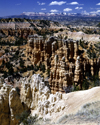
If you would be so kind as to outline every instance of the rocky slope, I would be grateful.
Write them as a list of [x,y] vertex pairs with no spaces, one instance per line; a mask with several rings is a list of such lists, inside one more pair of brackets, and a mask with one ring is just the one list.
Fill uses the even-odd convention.
[[10,29],[23,28],[35,28],[39,29],[46,28],[51,28],[58,27],[56,28],[60,27],[63,27],[63,25],[62,25],[57,22],[46,20],[32,20],[28,19],[14,18],[10,19],[12,18],[7,18],[9,19],[0,19],[0,29],[7,29],[12,28]]
[[[42,78],[38,75],[34,74],[31,78],[24,78],[20,79],[20,83],[21,85],[20,90],[18,87],[14,88],[10,85],[5,84],[3,78],[0,78],[0,120],[0,124],[3,125],[16,125],[21,120],[17,119],[17,116],[21,117],[19,116],[25,111],[30,112],[33,117],[36,113],[38,116],[38,118],[43,118],[46,122],[46,118],[50,120],[50,124],[57,123],[57,124],[61,124],[61,120],[64,125],[64,120],[66,120],[66,116],[67,116],[70,114],[75,114],[80,110],[81,110],[84,105],[95,102],[100,101],[100,87],[96,87],[89,90],[74,92],[67,94],[62,94],[57,92],[56,94],[51,94],[50,91],[49,87],[45,85],[45,83]],[[63,117],[63,121],[62,119]]]
[[100,42],[100,35],[94,34],[86,34],[80,31],[81,32],[70,32],[69,30],[68,34],[68,38],[75,39],[73,40],[78,40],[82,39],[91,43],[92,42]]

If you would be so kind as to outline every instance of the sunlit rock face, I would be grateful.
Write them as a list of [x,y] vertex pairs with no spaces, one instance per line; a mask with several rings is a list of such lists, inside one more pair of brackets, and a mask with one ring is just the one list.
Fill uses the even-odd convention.
[[9,106],[11,118],[10,125],[16,125],[18,122],[17,116],[21,116],[19,115],[25,110],[22,103],[20,99],[20,97],[15,88],[11,89],[11,90],[9,94]]
[[23,111],[28,110],[28,108],[25,104],[21,102],[20,95],[20,94],[17,89],[13,88],[13,86],[9,85],[8,85],[5,83],[3,83],[3,79],[2,77],[0,80],[1,85],[0,83],[0,124],[1,125],[16,125],[19,121],[19,119],[17,119],[17,116],[20,116]]
[[[42,77],[38,74],[34,74],[32,77],[22,78],[20,80],[21,86],[19,91],[18,87],[14,88],[10,85],[8,85],[5,83],[1,84],[0,89],[0,125],[15,125],[19,124],[21,114],[25,111],[29,111],[31,113],[29,114],[33,116],[36,114],[44,119],[46,118],[50,118],[51,120],[55,120],[65,113],[74,113],[80,109],[84,104],[95,101],[100,100],[99,95],[100,97],[100,87],[97,87],[90,90],[81,91],[77,92],[73,92],[68,94],[64,94],[57,92],[55,94],[51,94],[51,92],[48,86],[46,86],[44,81]],[[78,70],[81,68],[79,68],[80,66],[79,57],[77,57],[76,67],[78,67],[74,70]],[[61,60],[64,61],[64,58]],[[18,118],[19,116],[19,120]]]
[[[2,85],[0,87],[0,112],[1,110],[0,119],[0,124],[3,125],[15,125],[19,123],[19,119],[16,117],[20,117],[21,114],[25,111],[31,111],[31,114],[34,115],[34,111],[39,116],[50,115],[54,112],[57,112],[61,110],[61,107],[58,107],[54,108],[55,104],[61,100],[62,99],[62,95],[61,93],[57,93],[54,95],[50,93],[50,91],[49,87],[46,86],[44,81],[42,77],[38,74],[34,74],[31,78],[24,78],[20,79],[21,87],[19,91],[18,87],[14,88],[10,85],[5,84],[7,83],[0,84]],[[3,79],[0,79],[0,82],[2,83],[3,81]]]
[[50,94],[50,89],[46,86],[44,80],[43,82],[43,78],[41,78],[39,74],[34,74],[31,78],[29,85],[30,83],[30,85],[32,96],[30,96],[31,103],[31,107],[30,107],[34,115],[34,110],[37,110],[37,114],[40,116],[43,116],[49,114],[47,115],[51,115],[53,112],[57,112],[59,110],[60,112],[61,108],[59,109],[57,109],[58,107],[54,109],[53,109],[56,103],[62,99],[62,95],[63,94],[59,93],[54,94],[56,95]]
[[85,33],[81,31],[77,32],[73,32],[69,31],[68,34],[68,38],[70,38],[76,40],[81,40],[79,39],[83,38],[83,40],[91,42],[96,42],[100,41],[99,36],[100,38],[100,35],[96,34],[85,34]]
[[27,80],[23,79],[26,81],[22,82],[21,92],[20,97],[22,102],[24,102],[27,106],[33,110],[35,110],[40,107],[37,106],[40,106],[41,101],[42,103],[46,101],[49,97],[50,93],[50,89],[46,86],[45,85],[45,84],[43,80],[43,77],[42,79],[38,73],[37,75],[35,74],[30,78],[32,79]]
[[3,125],[9,125],[10,123],[10,116],[9,113],[10,115],[9,102],[9,91],[11,90],[11,86],[6,86],[5,84],[1,84],[3,85],[0,85],[0,124]]
[[[83,88],[83,78],[85,78],[87,73],[91,74],[92,76],[98,74],[99,78],[100,76],[100,60],[95,58],[96,59],[90,59],[87,52],[81,44],[84,43],[84,46],[87,48],[93,41],[93,39],[89,40],[90,41],[89,43],[87,38],[86,40],[85,38],[87,35],[82,32],[76,32],[74,33],[68,32],[68,39],[62,39],[59,37],[54,37],[56,36],[48,37],[45,41],[42,36],[37,35],[33,35],[33,37],[29,38],[27,42],[26,51],[26,56],[29,57],[30,60],[33,65],[35,65],[39,66],[44,65],[46,70],[49,70],[50,72],[49,84],[51,91],[51,93],[55,94],[57,92],[63,93],[67,93],[72,91],[74,86],[78,86],[79,90]],[[91,38],[91,34],[87,37]],[[97,36],[95,36],[95,38],[100,38]]]

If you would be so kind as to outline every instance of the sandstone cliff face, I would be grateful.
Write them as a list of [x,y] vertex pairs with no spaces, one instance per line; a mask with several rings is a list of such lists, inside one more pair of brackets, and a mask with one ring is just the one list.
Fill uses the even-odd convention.
[[19,93],[16,91],[16,89],[11,86],[4,83],[5,84],[0,84],[0,125],[15,125],[17,124],[19,120],[17,118],[18,114],[20,117],[20,115],[23,111],[28,109],[26,105],[26,107],[24,106],[23,105],[20,99]]
[[3,125],[9,125],[10,123],[10,116],[9,113],[10,115],[9,104],[9,94],[8,96],[9,91],[9,87],[3,86],[4,85],[0,86],[1,87],[0,92],[0,124]]
[[16,119],[17,116],[21,116],[19,115],[25,110],[20,99],[19,95],[14,87],[13,90],[12,88],[9,94],[9,106],[11,118],[10,125],[16,125],[18,123],[18,119]]

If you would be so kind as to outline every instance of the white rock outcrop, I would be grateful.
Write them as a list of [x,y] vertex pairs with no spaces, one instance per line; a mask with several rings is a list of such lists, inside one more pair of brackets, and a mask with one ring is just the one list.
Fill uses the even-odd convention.
[[[76,113],[84,104],[89,103],[95,101],[100,101],[100,87],[96,87],[92,89],[83,91],[69,93],[67,94],[63,94],[56,92],[56,94],[51,94],[50,91],[49,87],[46,86],[45,83],[42,78],[38,74],[34,74],[32,77],[20,79],[21,86],[20,90],[20,92],[18,88],[14,88],[11,86],[4,83],[5,84],[1,84],[0,89],[0,125],[17,125],[19,121],[19,119],[17,119],[17,116],[20,116],[25,111],[31,111],[31,115],[33,115],[33,117],[36,113],[39,117],[43,117],[44,119],[48,118],[52,120],[53,122],[60,118],[61,116],[72,113]],[[80,61],[77,61],[77,65],[79,62]]]
[[26,78],[20,79],[21,87],[19,91],[18,87],[16,88],[11,87],[13,86],[7,85],[5,82],[3,85],[3,78],[0,79],[1,86],[0,91],[0,112],[1,110],[0,121],[1,125],[16,125],[19,121],[19,119],[17,119],[17,116],[20,116],[22,112],[29,109],[31,110],[33,114],[31,115],[34,115],[33,111],[34,112],[40,116],[49,115],[50,115],[54,112],[58,112],[62,109],[61,108],[60,106],[56,108],[54,107],[57,102],[61,99],[62,99],[62,94],[58,93],[54,94],[56,95],[50,94],[50,89],[46,86],[45,85],[45,81],[44,83],[43,78],[41,78],[39,74],[35,74],[30,78]]
[[51,116],[52,113],[57,112],[61,112],[59,111],[65,108],[63,107],[54,107],[56,103],[58,103],[62,98],[62,94],[57,92],[55,95],[54,95],[50,93],[50,89],[45,85],[45,83],[39,74],[34,74],[31,78],[27,79],[29,78],[25,78],[20,82],[22,82],[20,94],[21,103],[22,101],[25,105],[26,104],[27,107],[30,108],[31,112],[32,115],[36,114],[35,113],[39,115],[37,116],[43,117],[45,115]]
[[83,38],[83,40],[91,42],[92,40],[92,42],[96,42],[100,41],[99,36],[100,38],[100,35],[96,34],[86,34],[81,31],[77,32],[74,32],[68,31],[68,38],[74,39],[75,40],[79,40]]

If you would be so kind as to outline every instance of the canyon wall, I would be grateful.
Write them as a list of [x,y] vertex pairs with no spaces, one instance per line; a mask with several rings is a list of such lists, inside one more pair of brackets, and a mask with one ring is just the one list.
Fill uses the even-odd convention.
[[49,82],[50,88],[52,93],[60,92],[63,93],[71,91],[73,85],[76,86],[78,86],[81,90],[82,88],[83,79],[86,77],[87,73],[92,75],[93,76],[97,74],[100,77],[99,71],[100,67],[100,62],[99,58],[97,59],[89,59],[84,51],[80,46],[80,42],[79,40],[67,39],[66,40],[60,39],[57,37],[51,37],[47,40],[44,40],[43,37],[36,35],[38,36],[33,36],[33,38],[30,38],[28,41],[26,48],[26,56],[29,57],[33,65],[39,65],[44,64],[46,68],[46,70],[50,70],[50,75]]

